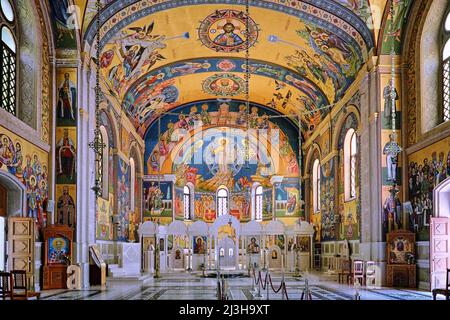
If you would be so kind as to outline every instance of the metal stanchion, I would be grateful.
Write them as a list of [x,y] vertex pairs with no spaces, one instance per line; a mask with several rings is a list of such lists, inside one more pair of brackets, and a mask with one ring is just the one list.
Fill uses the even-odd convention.
[[301,299],[302,300],[312,300],[312,295],[309,286],[308,279],[305,279],[305,287],[302,294]]
[[257,291],[255,297],[260,298],[262,297],[261,292],[262,279],[259,278],[260,272],[260,270],[258,270],[258,276]]
[[360,294],[360,290],[361,286],[359,279],[355,279],[355,285],[354,283],[355,291],[354,300],[361,300]]
[[[284,271],[283,269],[282,276],[281,286],[282,296],[282,300],[285,300],[286,296],[285,298],[285,289],[284,291],[285,285],[285,276]],[[283,285],[284,283],[284,287],[283,289]]]
[[269,288],[270,290],[269,285],[269,270],[267,270],[265,278],[266,294],[266,300],[269,300]]

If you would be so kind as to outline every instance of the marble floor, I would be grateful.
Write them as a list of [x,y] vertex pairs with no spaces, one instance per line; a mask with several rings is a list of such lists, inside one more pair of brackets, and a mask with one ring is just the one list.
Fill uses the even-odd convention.
[[[106,288],[92,287],[85,290],[76,291],[62,290],[51,290],[42,292],[40,300],[216,300],[217,280],[213,278],[204,278],[197,274],[187,274],[163,274],[160,279],[155,279],[150,276],[143,281],[129,280],[120,280],[108,281]],[[337,276],[332,276],[322,273],[306,273],[300,279],[289,275],[285,276],[286,289],[289,300],[300,300],[305,288],[305,279],[307,279],[308,285],[313,300],[354,300],[356,290],[354,286],[337,283]],[[253,277],[227,278],[230,300],[281,300],[286,298],[280,293],[276,294],[271,290],[261,290],[259,295],[252,284]],[[359,292],[361,300],[432,300],[431,292],[409,289],[385,288],[370,289],[362,286]],[[281,282],[281,275],[275,273],[271,275],[274,288],[278,288]]]

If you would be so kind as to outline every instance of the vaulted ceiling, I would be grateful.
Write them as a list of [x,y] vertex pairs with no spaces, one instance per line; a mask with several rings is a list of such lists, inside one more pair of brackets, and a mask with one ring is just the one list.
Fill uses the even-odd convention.
[[[267,106],[283,114],[301,115],[302,124],[306,128],[319,122],[329,111],[324,107],[340,100],[368,58],[369,53],[374,46],[374,36],[371,28],[371,11],[367,0],[306,0],[302,1],[286,0],[250,0],[250,18],[247,24],[245,13],[246,0],[187,0],[179,1],[157,0],[127,0],[113,1],[103,0],[104,6],[101,16],[101,69],[102,81],[109,94],[122,104],[139,133],[143,136],[151,122],[164,112],[191,102],[217,98],[222,99],[245,100],[246,96],[245,72],[246,68],[246,48],[249,44],[249,68],[251,75],[249,82],[249,97],[252,102]],[[95,22],[95,1],[88,1],[85,11],[83,27],[87,50],[95,44],[97,30]]]

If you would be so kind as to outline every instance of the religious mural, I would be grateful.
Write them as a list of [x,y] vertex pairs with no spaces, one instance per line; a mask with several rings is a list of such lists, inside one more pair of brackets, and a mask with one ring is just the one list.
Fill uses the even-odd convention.
[[128,86],[134,81],[143,73],[150,71],[153,65],[166,58],[159,52],[166,47],[166,35],[154,34],[155,24],[153,21],[148,24],[123,30],[111,39],[111,45],[102,52],[100,60],[101,69],[105,69],[105,78],[112,89],[120,94],[127,90]]
[[[76,225],[77,205],[76,207],[77,191],[76,185],[77,181],[77,153],[78,149],[77,132],[78,113],[77,92],[78,81],[76,68],[57,68],[56,73],[56,99],[55,103],[56,110],[55,155],[54,164],[56,176],[55,220],[55,224],[66,225],[75,229]],[[59,19],[55,23],[59,26],[57,32],[61,38],[57,41],[70,41],[69,31],[74,30],[64,29]],[[62,10],[65,5],[63,2],[55,6]],[[60,12],[61,18],[65,16]]]
[[[217,10],[202,21],[199,28],[199,39],[203,45],[217,52],[223,52],[225,53],[245,51],[248,47],[252,47],[258,39],[259,30],[257,25],[253,19],[249,16],[248,21],[244,12],[235,10],[226,9],[224,10]],[[245,34],[248,26],[249,35]]]
[[76,205],[76,185],[56,185],[56,194],[57,204],[56,202],[57,212],[55,218],[55,223],[57,224],[66,225],[70,227],[75,228],[76,224],[76,213],[75,209]]
[[[63,81],[61,78],[58,89],[58,97],[56,116],[57,126],[76,126],[77,122],[77,116],[78,112],[77,103],[77,89],[75,84],[71,78],[71,73],[65,72]],[[73,71],[72,74],[73,77]]]
[[[389,55],[393,47],[395,54],[401,54],[401,43],[403,31],[403,27],[406,20],[408,16],[413,0],[394,0],[394,16],[392,21],[391,15],[386,21],[386,25],[384,29],[381,46],[381,53],[385,55]],[[386,9],[389,10],[389,8]]]
[[56,130],[57,141],[56,142],[56,162],[57,184],[76,184],[76,159],[77,155],[76,136],[77,132],[75,127],[72,128],[68,127],[58,127]]
[[172,202],[173,184],[170,182],[154,180],[149,180],[145,179],[143,183],[143,204],[144,210],[143,216],[146,221],[148,218],[159,217],[165,217],[172,218],[173,214]]
[[293,216],[297,217],[301,215],[304,217],[302,204],[300,196],[300,180],[297,178],[285,178],[282,183],[275,186],[275,213],[276,217],[289,217]]
[[117,180],[117,220],[119,226],[118,230],[117,241],[127,241],[130,237],[129,231],[130,227],[130,221],[129,217],[130,209],[130,203],[131,199],[130,194],[130,169],[129,164],[119,157],[118,161]]
[[321,184],[320,182],[321,192],[320,201],[321,205],[320,210],[321,208],[320,216],[321,214],[321,224],[320,229],[321,241],[333,241],[337,240],[338,230],[336,230],[337,224],[336,208],[335,207],[336,203],[335,182],[335,173],[336,159],[332,158],[326,163],[321,165]]
[[[55,46],[58,48],[57,53],[58,56],[68,58],[76,58],[77,41],[75,31],[76,25],[75,23],[77,18],[75,15],[74,7],[71,5],[69,0],[50,0],[49,2],[52,15],[53,31],[54,29]],[[73,53],[68,54],[68,51],[73,51]]]
[[251,237],[247,237],[247,253],[250,254],[259,254],[260,252],[260,244],[259,246],[260,240],[260,236],[249,236]]
[[108,201],[100,197],[97,200],[97,204],[96,227],[96,239],[101,240],[110,241],[114,240],[113,227],[112,221],[114,213],[114,194],[110,193]]
[[[201,90],[206,96],[231,97],[239,96],[244,98],[245,90],[245,81],[237,72],[245,72],[245,60],[234,58],[225,59],[213,58],[206,58],[183,62],[179,62],[147,74],[134,84],[130,88],[124,97],[124,105],[129,116],[137,129],[139,134],[144,135],[152,121],[164,112],[178,107],[182,102],[179,97],[188,94],[186,87],[182,94],[180,89],[175,83],[175,77],[189,75],[208,73],[208,75],[200,80],[203,84],[198,88],[191,88],[195,90]],[[249,69],[252,74],[274,79],[273,94],[273,99],[267,103],[267,106],[274,108],[281,112],[291,113],[296,122],[299,114],[298,101],[312,114],[304,113],[300,114],[304,128],[316,119],[318,124],[322,118],[327,114],[329,110],[318,110],[322,104],[329,104],[329,100],[323,91],[316,88],[314,83],[305,78],[300,77],[293,72],[282,67],[266,63],[250,60]],[[210,75],[211,72],[229,72],[227,73],[218,73]],[[256,81],[255,77],[252,82]]]
[[235,96],[241,94],[245,91],[245,83],[244,79],[235,75],[227,73],[221,74],[216,74],[207,78],[203,83],[203,90],[205,93],[219,97],[230,97]]
[[392,75],[387,73],[380,76],[380,85],[383,89],[380,93],[380,98],[382,102],[382,112],[381,117],[382,129],[381,133],[382,171],[382,217],[383,239],[387,233],[392,231],[406,228],[402,213],[402,185],[401,150],[400,146],[401,140],[402,96],[400,91],[401,85],[399,77],[397,77],[396,81],[392,87]]
[[23,183],[26,188],[27,198],[27,208],[25,208],[24,216],[33,218],[37,221],[39,230],[46,225],[47,221],[46,211],[44,211],[46,203],[48,199],[48,154],[25,140],[7,130],[0,127],[0,170],[6,171],[15,176]]
[[[195,191],[194,208],[194,214],[196,219],[202,220],[208,223],[212,223],[216,218],[216,196],[215,192],[205,192]],[[241,195],[234,194],[232,197],[232,204],[230,204],[234,207],[229,209],[236,213],[236,209],[239,215],[241,215],[239,208],[235,208],[236,204],[241,203],[238,201],[242,201],[243,208],[241,209],[246,212],[242,216],[248,215],[248,210],[244,200]]]
[[[288,177],[299,177],[298,154],[298,140],[293,138],[299,133],[293,124],[282,118],[269,118],[275,113],[263,107],[252,106],[249,115],[244,105],[238,102],[223,103],[207,102],[197,104],[193,104],[176,109],[177,113],[164,116],[148,130],[146,137],[145,170],[147,174],[176,174],[175,199],[175,217],[183,219],[183,187],[189,182],[195,186],[194,210],[196,217],[200,217],[207,221],[213,221],[215,217],[215,194],[219,186],[224,185],[230,190],[230,213],[245,222],[250,219],[250,205],[247,199],[252,185],[257,182],[264,186],[263,203],[263,216],[267,218],[272,217],[272,187],[269,182],[273,174]],[[280,188],[279,201],[287,203],[279,206],[284,208],[277,212],[277,216],[300,216],[299,185],[298,178]],[[250,137],[246,136],[247,124],[251,132]]]
[[429,241],[429,230],[430,218],[434,215],[433,206],[433,191],[436,186],[450,176],[450,138],[447,138],[412,154],[408,158],[408,198],[412,206],[412,212],[403,212],[407,226],[404,227],[416,233],[418,241]]
[[207,252],[207,246],[206,248],[207,242],[207,236],[197,236],[193,237],[193,253],[196,254],[206,254]]

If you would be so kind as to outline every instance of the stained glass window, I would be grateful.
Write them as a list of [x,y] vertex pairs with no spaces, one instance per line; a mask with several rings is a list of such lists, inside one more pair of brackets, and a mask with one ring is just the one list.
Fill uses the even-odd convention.
[[313,187],[313,206],[314,212],[319,212],[321,208],[320,205],[320,198],[321,178],[321,170],[320,163],[318,159],[316,159],[313,166],[313,175],[312,179]]
[[263,198],[263,188],[262,186],[258,186],[255,191],[255,220],[261,221],[262,219]]
[[356,196],[356,174],[357,152],[357,138],[356,133],[354,129],[349,129],[346,134],[344,142],[344,176],[345,200],[348,201],[354,199]]
[[217,193],[217,210],[218,216],[220,216],[228,214],[228,193],[227,189],[223,188],[220,188]]
[[184,189],[184,216],[186,220],[192,219],[191,218],[191,195],[190,188],[187,186],[185,186]]

